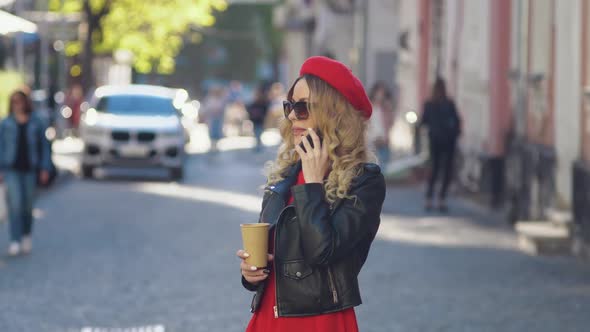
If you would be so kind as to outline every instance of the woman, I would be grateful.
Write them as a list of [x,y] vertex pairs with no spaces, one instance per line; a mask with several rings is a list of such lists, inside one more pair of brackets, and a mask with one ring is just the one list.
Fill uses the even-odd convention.
[[49,173],[51,168],[49,143],[45,136],[46,127],[33,113],[31,100],[24,91],[16,91],[10,96],[9,116],[0,123],[0,169],[5,183],[10,229],[11,242],[7,253],[11,256],[30,253],[32,249],[32,230],[33,218],[32,213],[38,174],[41,184],[46,184],[49,179]]
[[384,168],[388,164],[390,157],[390,146],[389,133],[393,125],[393,119],[394,119],[392,98],[390,90],[384,82],[379,81],[371,88],[370,97],[373,107],[373,113],[368,130],[368,142],[371,147],[377,154],[380,165]]
[[223,87],[216,86],[211,88],[204,101],[203,109],[205,121],[208,125],[209,133],[211,144],[211,152],[216,152],[218,148],[218,141],[223,138],[223,127],[226,103],[225,92]]
[[429,212],[433,207],[433,203],[434,187],[441,172],[443,177],[441,186],[438,197],[438,208],[442,213],[448,210],[446,200],[448,188],[452,177],[453,169],[453,162],[458,138],[461,133],[461,122],[454,102],[447,96],[444,79],[438,78],[434,84],[431,98],[425,103],[422,118],[420,125],[427,127],[428,131],[430,154],[432,162],[432,169],[427,188],[425,208]]
[[78,136],[78,132],[81,116],[81,106],[84,101],[84,95],[82,87],[80,84],[76,83],[72,87],[66,99],[66,104],[70,108],[72,112],[69,120],[68,118],[72,136]]
[[354,309],[361,301],[357,277],[367,257],[370,246],[378,230],[382,205],[385,195],[384,179],[377,165],[367,163],[366,126],[372,112],[372,107],[360,82],[347,67],[336,61],[323,57],[311,57],[303,65],[298,78],[288,93],[288,101],[283,102],[286,120],[282,123],[281,132],[284,141],[277,159],[271,167],[259,221],[271,223],[269,258],[272,262],[267,269],[257,269],[244,262],[249,254],[241,250],[237,254],[241,259],[242,282],[245,288],[256,292],[251,307],[253,314],[247,332],[270,331],[276,332],[299,331],[346,332],[358,330]]

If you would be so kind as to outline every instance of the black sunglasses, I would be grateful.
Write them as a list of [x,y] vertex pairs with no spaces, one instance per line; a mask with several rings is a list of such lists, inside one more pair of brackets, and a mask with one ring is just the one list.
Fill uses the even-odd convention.
[[295,112],[295,115],[298,120],[304,120],[308,119],[309,115],[308,102],[306,101],[290,102],[292,101],[283,101],[283,105],[285,118],[289,119],[288,118],[290,113],[293,111]]

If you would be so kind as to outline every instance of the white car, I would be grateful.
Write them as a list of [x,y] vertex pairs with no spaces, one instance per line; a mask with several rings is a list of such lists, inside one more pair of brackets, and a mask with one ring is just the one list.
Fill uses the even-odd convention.
[[186,90],[144,85],[130,85],[126,86],[104,86],[97,89],[89,103],[89,108],[84,112],[80,126],[80,133],[84,146],[81,169],[83,177],[92,177],[95,168],[105,166],[140,167],[164,167],[169,169],[172,179],[181,179],[183,174],[185,135],[179,111],[188,97]]

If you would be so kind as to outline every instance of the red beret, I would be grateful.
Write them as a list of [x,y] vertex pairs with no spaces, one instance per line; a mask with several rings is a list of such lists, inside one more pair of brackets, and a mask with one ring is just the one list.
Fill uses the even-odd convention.
[[303,64],[300,70],[300,76],[307,74],[313,75],[318,77],[327,83],[341,93],[355,109],[363,113],[366,118],[370,118],[372,111],[372,105],[361,82],[352,72],[347,66],[340,62],[323,56],[314,56],[307,59]]

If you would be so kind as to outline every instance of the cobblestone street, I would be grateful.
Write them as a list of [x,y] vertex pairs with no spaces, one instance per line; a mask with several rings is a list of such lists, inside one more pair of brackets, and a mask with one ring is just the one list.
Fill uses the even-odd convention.
[[[245,150],[223,152],[213,156],[193,155],[187,165],[187,178],[180,184],[169,183],[152,173],[138,176],[120,175],[100,180],[80,180],[75,177],[44,194],[38,202],[34,255],[17,259],[0,258],[0,331],[90,331],[97,328],[119,331],[144,326],[146,331],[243,331],[248,323],[251,294],[241,288],[235,251],[240,248],[239,223],[256,220],[261,194],[259,187],[264,181],[260,166],[275,153],[270,149],[263,155],[254,155]],[[585,331],[590,323],[586,311],[590,304],[590,266],[570,258],[531,257],[517,251],[515,233],[470,203],[458,199],[451,201],[451,213],[445,216],[422,213],[422,188],[389,186],[381,227],[360,279],[364,304],[357,308],[360,330],[368,332],[416,331]],[[7,246],[6,235],[0,239],[0,248]],[[0,233],[7,235],[7,225],[2,223]]]

